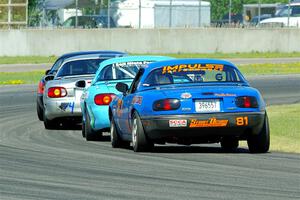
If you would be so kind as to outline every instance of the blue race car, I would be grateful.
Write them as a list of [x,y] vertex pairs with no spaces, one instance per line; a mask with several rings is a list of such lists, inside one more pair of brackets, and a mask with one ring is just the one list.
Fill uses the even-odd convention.
[[[121,81],[125,84],[130,85],[140,67],[156,61],[169,60],[173,58],[161,56],[128,56],[124,57],[110,59],[105,61],[101,63],[91,84],[83,93],[80,103],[83,117],[82,118],[82,133],[83,137],[85,137],[87,141],[92,140],[98,139],[102,136],[102,132],[108,131],[110,127],[110,123],[108,115],[108,106],[112,100],[119,92],[115,89],[115,85]],[[85,87],[84,80],[82,83],[82,87]]]
[[261,153],[268,151],[270,141],[268,120],[265,103],[259,91],[251,87],[237,68],[232,63],[220,60],[204,59],[179,59],[152,63],[140,69],[130,87],[125,83],[118,83],[115,88],[121,92],[111,103],[109,108],[111,143],[114,148],[128,145],[131,141],[134,152],[145,151],[150,151],[154,144],[176,143],[188,145],[198,143],[221,143],[221,147],[230,151],[235,150],[239,144],[239,140],[247,140],[250,152]]

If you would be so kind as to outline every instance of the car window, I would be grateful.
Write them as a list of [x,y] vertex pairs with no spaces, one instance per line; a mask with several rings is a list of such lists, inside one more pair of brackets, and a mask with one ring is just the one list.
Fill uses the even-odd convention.
[[129,93],[134,93],[137,89],[139,85],[141,79],[144,72],[144,70],[142,67],[138,72],[131,85],[129,89]]
[[62,59],[58,59],[54,64],[52,67],[50,72],[48,73],[51,74],[52,74],[57,71],[59,67],[60,67],[64,60],[65,59],[60,58]]
[[[107,28],[108,27],[108,17],[104,16],[99,17],[96,19],[98,19],[98,23],[102,25],[103,28]],[[109,24],[110,22],[110,27],[112,28],[116,27],[116,25],[112,17],[109,18],[110,19]]]
[[171,84],[201,83],[224,82],[244,82],[238,71],[234,68],[229,66],[225,66],[220,64],[181,64],[183,65],[166,66],[153,70],[147,77],[144,82],[142,86],[153,86]]
[[94,28],[96,27],[96,23],[93,17],[85,16],[80,16],[78,19],[78,26],[82,27],[83,28]]
[[288,15],[289,13],[291,17],[299,17],[300,15],[300,6],[291,6],[290,9],[290,11],[288,7],[289,6],[286,6],[284,7],[278,11],[275,15],[277,17],[287,17]]
[[75,19],[76,18],[72,17],[68,19],[63,23],[64,28],[65,27],[74,27],[75,25]]
[[103,68],[98,77],[97,81],[117,80],[132,79],[134,79],[139,69],[144,66],[151,62],[152,61],[132,61],[128,62],[121,62],[112,64],[107,66]]
[[296,17],[300,17],[300,6],[294,6],[290,9],[292,9],[291,12],[291,16]]
[[95,74],[98,69],[99,65],[105,59],[91,59],[87,60],[81,60],[71,61],[66,63],[61,67],[57,73],[56,77],[71,76],[80,75],[91,74]]

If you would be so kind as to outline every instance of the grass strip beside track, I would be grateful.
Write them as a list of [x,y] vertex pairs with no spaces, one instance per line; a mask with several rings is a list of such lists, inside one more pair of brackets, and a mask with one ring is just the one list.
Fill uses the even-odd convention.
[[56,56],[51,56],[47,57],[43,56],[24,56],[12,57],[8,57],[4,56],[6,57],[0,57],[0,64],[33,64],[50,63],[54,63],[57,58]]
[[31,72],[0,72],[0,85],[4,85],[19,84],[37,84],[40,79],[45,73],[45,71],[33,71]]
[[[285,58],[296,57],[300,57],[300,52],[287,53],[271,52],[261,53],[261,52],[239,53],[223,53],[218,52],[214,53],[208,53],[204,54],[199,53],[191,54],[184,53],[172,54],[162,54],[162,55],[174,57],[179,58],[219,58],[223,59],[236,58]],[[31,64],[50,63],[54,63],[54,61],[58,58],[55,56],[51,56],[47,57],[43,56],[25,56],[13,57],[9,57],[3,56],[5,57],[0,57],[0,64]],[[133,55],[139,55],[137,54],[130,54]]]
[[255,64],[239,65],[238,67],[242,73],[246,76],[261,75],[267,75],[286,74],[299,74],[300,72],[300,62],[295,62],[297,63],[276,64]]
[[300,104],[292,104],[290,105],[283,105],[271,106],[267,108],[269,119],[270,124],[271,142],[271,151],[291,152],[296,153],[300,153],[300,127],[299,118],[300,108]]
[[[300,104],[292,104],[288,105],[277,105],[267,107],[268,118],[269,116],[270,132],[271,141],[270,146],[270,151],[294,153],[300,153],[300,127],[299,118],[300,108]],[[247,148],[247,143],[244,141],[240,142],[240,146]]]

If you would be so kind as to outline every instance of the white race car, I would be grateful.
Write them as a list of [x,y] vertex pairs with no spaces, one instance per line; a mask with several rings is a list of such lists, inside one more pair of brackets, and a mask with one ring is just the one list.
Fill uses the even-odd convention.
[[44,108],[43,118],[45,129],[53,129],[57,128],[63,120],[70,119],[76,122],[81,122],[82,115],[80,107],[80,99],[84,88],[89,86],[101,62],[107,59],[109,59],[117,56],[115,55],[109,55],[101,56],[95,54],[93,55],[85,55],[73,57],[66,60],[64,62],[58,70],[56,74],[47,76],[45,79],[49,81],[46,82],[43,98]]

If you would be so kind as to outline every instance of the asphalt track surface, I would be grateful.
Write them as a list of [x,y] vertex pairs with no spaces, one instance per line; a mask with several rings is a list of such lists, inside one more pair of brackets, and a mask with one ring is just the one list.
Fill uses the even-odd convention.
[[[289,63],[300,62],[300,58],[294,57],[296,58],[291,57],[293,58],[241,58],[223,59],[232,62],[237,65],[250,64],[260,64],[269,63],[276,64]],[[53,65],[49,63],[44,63],[46,64],[0,64],[0,72],[19,72],[34,71],[45,70],[49,69]]]
[[[38,121],[35,109],[35,94],[36,86],[26,85],[22,86],[0,86],[0,200],[51,199],[75,200],[112,199],[168,199],[172,200],[199,199],[268,199],[272,200],[293,199],[300,199],[300,154],[292,154],[272,152],[264,154],[250,154],[246,148],[240,148],[234,153],[223,153],[218,145],[204,145],[182,146],[173,145],[163,146],[156,146],[153,153],[135,153],[130,149],[112,149],[107,136],[104,141],[86,142],[81,135],[80,127],[68,127],[64,130],[45,130],[42,123]],[[300,75],[293,76],[270,76],[262,78],[258,77],[250,80],[263,91],[265,98],[269,100],[269,104],[275,104],[299,102],[300,98],[299,86]],[[291,95],[290,99],[281,97]],[[280,98],[274,101],[276,97]]]

